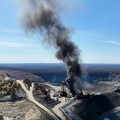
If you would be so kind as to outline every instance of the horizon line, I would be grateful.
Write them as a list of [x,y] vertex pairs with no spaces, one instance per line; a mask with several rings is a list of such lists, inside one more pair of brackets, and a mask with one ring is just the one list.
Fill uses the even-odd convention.
[[[4,62],[6,63],[0,62],[0,64],[64,64],[66,63],[58,62],[50,62],[52,63],[44,62],[17,62],[19,63],[15,62]],[[81,64],[112,64],[110,65],[115,64],[117,65],[118,64],[120,64],[120,63],[82,63],[84,62],[80,63]]]

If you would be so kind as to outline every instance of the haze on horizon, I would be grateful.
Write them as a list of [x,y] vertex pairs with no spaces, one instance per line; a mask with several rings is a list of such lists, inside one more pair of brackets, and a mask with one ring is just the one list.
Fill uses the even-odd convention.
[[[64,25],[68,27],[73,31],[74,31],[71,37],[71,41],[74,41],[76,45],[80,48],[81,52],[81,59],[83,63],[109,63],[120,64],[120,29],[119,31],[120,25],[120,13],[119,15],[120,9],[120,1],[118,0],[112,1],[114,0],[102,0],[98,1],[94,0],[88,1],[90,0],[72,0],[69,2],[69,6],[67,5],[68,1],[69,0],[65,0],[63,3],[68,6],[67,8],[63,7],[65,9],[61,11],[60,12],[60,16]],[[25,34],[20,24],[19,16],[19,7],[20,6],[16,5],[15,0],[7,0],[5,1],[1,1],[0,8],[0,54],[1,56],[0,63],[57,63],[61,62],[57,60],[54,55],[55,53],[55,49],[46,45],[44,47],[41,42],[42,37],[39,37],[35,35],[34,36]]]

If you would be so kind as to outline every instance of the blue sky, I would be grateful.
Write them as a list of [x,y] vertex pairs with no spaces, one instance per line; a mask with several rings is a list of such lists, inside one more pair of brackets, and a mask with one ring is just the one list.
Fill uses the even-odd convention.
[[[75,42],[78,47],[80,48],[81,54],[81,61],[84,63],[111,63],[120,64],[120,9],[119,4],[120,6],[120,0],[69,0],[65,0],[64,6],[62,11],[60,12],[61,20],[65,26],[69,27],[72,31],[71,40]],[[20,10],[18,5],[16,5],[15,0],[1,0],[0,3],[0,57],[0,63],[49,63],[60,62],[54,57],[55,51],[54,47],[50,47],[41,43],[42,38],[36,35],[26,35],[23,30],[19,19],[20,15],[19,14],[19,10]]]

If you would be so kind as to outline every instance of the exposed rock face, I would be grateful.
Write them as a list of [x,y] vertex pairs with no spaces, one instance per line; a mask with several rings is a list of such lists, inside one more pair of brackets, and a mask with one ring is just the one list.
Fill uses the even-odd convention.
[[86,88],[88,92],[100,93],[104,94],[102,93],[109,93],[114,91],[118,89],[118,86],[111,85],[109,84],[105,84],[105,82],[102,83],[101,81],[101,83],[89,84],[89,86],[90,87]]
[[52,119],[47,113],[40,109],[32,103],[27,100],[20,100],[22,101],[12,102],[1,102],[0,105],[0,120],[52,120]]

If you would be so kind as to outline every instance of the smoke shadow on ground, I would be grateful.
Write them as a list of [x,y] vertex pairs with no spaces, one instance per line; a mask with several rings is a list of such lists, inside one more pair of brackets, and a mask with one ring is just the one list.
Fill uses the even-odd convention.
[[0,102],[13,102],[20,101],[24,99],[24,97],[18,97],[18,96],[14,98],[12,97],[11,99],[11,95],[1,95],[0,98]]

